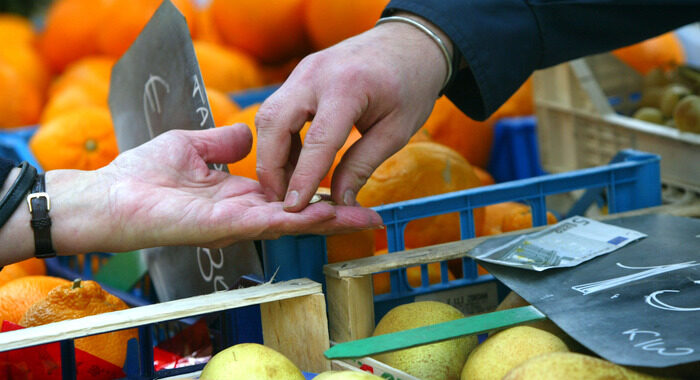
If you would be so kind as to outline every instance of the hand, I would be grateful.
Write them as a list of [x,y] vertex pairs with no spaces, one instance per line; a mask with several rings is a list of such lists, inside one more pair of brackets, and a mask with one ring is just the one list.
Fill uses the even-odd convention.
[[[401,23],[386,23],[325,50],[311,55],[302,60],[284,84],[263,103],[256,117],[258,138],[257,157],[257,175],[269,199],[284,200],[285,210],[302,211],[315,192],[321,180],[328,172],[336,154],[347,138],[354,124],[364,136],[347,151],[333,174],[331,191],[333,200],[338,204],[354,205],[356,194],[372,173],[381,163],[405,145],[429,115],[446,76],[445,59],[438,47],[429,37],[415,27]],[[313,119],[307,134],[302,148],[298,134],[305,122]],[[450,41],[438,29],[430,25],[446,41]]]
[[[244,239],[269,239],[288,234],[308,233],[323,234],[379,227],[382,222],[378,214],[371,210],[358,207],[334,206],[324,202],[315,203],[300,213],[284,212],[281,202],[268,202],[258,182],[207,168],[207,164],[235,162],[249,153],[252,141],[251,133],[245,125],[197,131],[170,131],[138,147],[120,154],[110,165],[95,171],[59,170],[46,172],[46,188],[51,198],[52,236],[55,250],[60,253],[75,253],[95,251],[116,252],[163,245],[195,245],[207,247],[222,247]],[[29,224],[29,214],[25,206],[18,208],[6,225],[0,230],[0,265],[31,257],[34,250],[33,237]]]
[[109,206],[111,217],[134,243],[153,245],[185,244],[221,247],[243,239],[272,239],[286,234],[309,233],[321,234],[365,228],[377,228],[382,221],[374,211],[357,207],[333,206],[321,201],[299,214],[284,212],[281,202],[267,202],[258,181],[209,169],[206,164],[235,162],[249,154],[252,138],[247,127],[241,125],[196,132],[182,131],[166,133],[150,143],[122,155],[103,170],[102,176],[109,178]]

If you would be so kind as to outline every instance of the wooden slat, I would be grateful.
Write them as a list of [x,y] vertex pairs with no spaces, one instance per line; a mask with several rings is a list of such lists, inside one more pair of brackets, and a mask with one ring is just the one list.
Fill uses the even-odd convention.
[[76,319],[63,321],[20,330],[5,332],[0,335],[0,351],[8,350],[86,336],[111,331],[135,327],[151,323],[160,322],[263,303],[282,300],[314,294],[321,294],[322,288],[320,284],[307,279],[299,279],[279,283],[265,284],[253,287],[215,293],[118,311]]
[[[407,250],[390,254],[368,257],[340,263],[329,264],[324,267],[324,272],[327,277],[340,278],[358,277],[393,269],[402,268],[423,264],[459,258],[467,256],[467,252],[490,238],[525,234],[541,230],[547,226],[542,226],[534,228],[519,230],[492,236],[488,236],[452,242],[426,247]],[[591,219],[605,220],[656,213],[660,213],[679,216],[700,216],[700,201],[690,204],[666,205],[601,216]]]
[[331,277],[326,277],[330,336],[334,342],[344,342],[364,338],[371,335],[375,327],[373,290],[371,276],[367,275],[362,277],[347,278],[339,279]]
[[326,315],[325,296],[321,293],[261,304],[261,313],[264,344],[269,347],[283,354],[303,371],[317,373],[330,370],[330,361],[325,358],[323,354],[329,347],[328,321]]

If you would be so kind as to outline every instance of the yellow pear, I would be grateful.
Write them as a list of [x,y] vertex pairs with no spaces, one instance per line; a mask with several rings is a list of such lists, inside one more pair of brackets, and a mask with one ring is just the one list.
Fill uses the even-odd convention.
[[[478,344],[477,336],[465,336],[436,343],[391,352],[375,356],[376,359],[388,365],[424,380],[458,380],[460,372],[470,351]],[[389,311],[380,321],[376,327],[373,336],[385,334],[459,319],[464,317],[463,313],[457,309],[445,303],[432,301],[423,301],[398,306]]]
[[527,326],[517,326],[502,331],[490,337],[475,349],[470,355],[461,373],[461,380],[499,380],[513,368],[533,357],[550,352],[568,352],[568,348],[563,341],[556,336],[543,330]]
[[504,376],[502,380],[557,380],[562,379],[575,380],[650,380],[663,378],[636,372],[604,360],[581,354],[566,352],[553,352],[535,357],[514,368]]
[[378,380],[383,379],[380,377],[367,372],[363,372],[351,371],[326,371],[316,376],[311,380]]
[[[566,344],[570,351],[584,353],[591,352],[570,336],[549,319],[544,319],[538,321],[527,323],[525,325],[543,330],[553,334],[562,340]],[[496,308],[497,311],[526,306],[531,305],[529,303],[515,292],[511,291]],[[498,329],[500,330],[491,331],[488,335],[493,335],[504,329]]]
[[252,343],[242,343],[230,347],[216,354],[205,366],[200,376],[200,380],[306,380],[299,369],[288,358],[276,351],[263,345]]

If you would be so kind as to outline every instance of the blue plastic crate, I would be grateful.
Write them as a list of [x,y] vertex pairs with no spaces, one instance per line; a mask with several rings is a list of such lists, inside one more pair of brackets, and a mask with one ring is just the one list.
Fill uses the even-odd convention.
[[25,160],[40,170],[41,170],[39,165],[31,151],[28,144],[31,137],[37,129],[36,125],[27,127],[4,129],[0,130],[0,157],[12,160],[17,164]]
[[537,124],[534,116],[506,118],[499,119],[494,126],[494,135],[490,159],[487,167],[488,171],[498,183],[533,177],[546,174],[541,166],[536,131]]
[[[385,205],[374,208],[381,216],[386,226],[389,253],[404,250],[404,230],[407,223],[413,220],[448,213],[459,212],[461,239],[475,237],[473,213],[474,209],[501,202],[512,201],[524,202],[532,206],[533,226],[546,225],[546,197],[553,195],[584,189],[595,195],[583,197],[589,204],[576,204],[577,210],[583,213],[598,196],[600,192],[604,193],[609,212],[614,213],[654,206],[661,204],[660,156],[632,150],[626,150],[617,155],[616,162],[603,166],[564,173],[541,176]],[[268,278],[277,270],[275,279],[284,280],[296,278],[302,273],[318,281],[324,281],[322,270],[327,261],[325,250],[325,238],[321,236],[305,235],[263,242],[263,257]],[[415,288],[409,285],[404,268],[390,271],[391,293],[374,296],[375,316],[378,320],[389,310],[397,305],[413,301],[416,296],[495,280],[490,274],[478,275],[476,263],[472,259],[462,258],[463,277],[451,281],[447,279],[447,262],[441,262],[442,282],[432,285],[428,284],[428,265],[421,265],[422,285]]]

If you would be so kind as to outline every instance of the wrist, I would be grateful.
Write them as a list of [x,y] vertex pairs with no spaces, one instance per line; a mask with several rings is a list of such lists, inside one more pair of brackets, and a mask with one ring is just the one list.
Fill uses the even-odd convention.
[[[409,38],[415,43],[409,46],[415,54],[416,62],[425,62],[430,63],[425,67],[441,73],[442,82],[440,83],[439,94],[443,92],[451,81],[454,75],[454,70],[458,69],[454,66],[454,47],[449,37],[436,25],[424,18],[407,12],[398,12],[382,18],[377,22],[376,27],[382,25],[393,24],[395,29],[399,29],[396,34],[402,37],[409,36],[414,36]],[[405,26],[396,26],[401,24]]]
[[429,29],[439,37],[443,42],[451,58],[454,54],[454,47],[452,42],[448,35],[443,32],[442,29],[428,20],[420,16],[411,13],[405,12],[396,12],[390,16],[399,16],[409,18],[420,23]]
[[[46,191],[51,199],[51,205],[50,216],[52,220],[52,237],[54,249],[60,254],[84,253],[103,249],[112,238],[113,230],[109,216],[107,197],[107,192],[100,183],[98,171],[62,170],[54,170],[46,173]],[[28,210],[23,210],[26,215]]]

